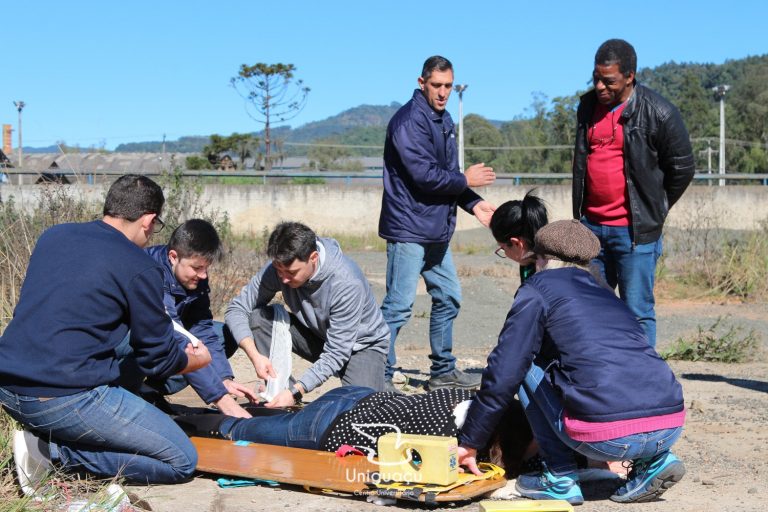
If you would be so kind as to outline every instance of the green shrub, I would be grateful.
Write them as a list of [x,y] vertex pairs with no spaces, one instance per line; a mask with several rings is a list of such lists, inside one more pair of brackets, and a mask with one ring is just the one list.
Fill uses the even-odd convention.
[[213,168],[209,160],[206,158],[196,155],[186,156],[185,162],[187,170],[209,170]]
[[723,320],[723,317],[719,317],[716,321],[706,329],[699,325],[697,335],[690,339],[678,338],[672,346],[660,354],[662,358],[676,360],[699,361],[733,363],[745,362],[753,359],[759,350],[760,337],[754,330],[750,330],[746,335],[742,335],[743,328]]

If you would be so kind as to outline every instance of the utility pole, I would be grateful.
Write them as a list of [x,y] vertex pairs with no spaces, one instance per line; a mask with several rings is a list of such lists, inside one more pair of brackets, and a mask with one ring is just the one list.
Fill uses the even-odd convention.
[[[730,88],[730,85],[721,85],[711,88],[715,93],[715,98],[720,100],[720,139],[719,162],[719,174],[724,176],[725,172],[725,114],[724,99],[727,92]],[[719,186],[725,186],[725,179],[722,177],[719,181]]]
[[161,169],[163,170],[167,170],[165,158],[166,156],[166,135],[164,132],[162,140],[162,144]]
[[458,84],[454,86],[454,90],[458,93],[459,97],[459,156],[459,164],[460,172],[464,173],[464,142],[463,119],[463,93],[469,85],[467,84]]
[[25,106],[25,101],[14,101],[14,105],[15,105],[18,111],[18,167],[20,170],[23,166],[23,161],[22,138],[22,111]]

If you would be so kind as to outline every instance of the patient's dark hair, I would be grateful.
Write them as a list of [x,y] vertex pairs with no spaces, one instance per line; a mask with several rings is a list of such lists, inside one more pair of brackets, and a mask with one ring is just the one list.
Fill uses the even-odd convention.
[[168,243],[168,249],[173,250],[178,254],[179,258],[186,258],[199,256],[211,263],[219,261],[222,256],[222,247],[221,242],[215,227],[205,220],[199,219],[191,219],[186,221],[174,230]]
[[490,222],[490,227],[493,235],[498,243],[507,243],[511,237],[522,238],[527,242],[528,247],[532,248],[536,232],[548,222],[547,210],[543,201],[533,193],[535,189],[527,192],[522,200],[513,200],[505,202],[495,210]]
[[506,478],[513,478],[519,475],[524,456],[533,440],[533,434],[520,402],[515,399],[511,404],[499,422],[487,446],[478,452],[478,459],[490,462],[504,468]]

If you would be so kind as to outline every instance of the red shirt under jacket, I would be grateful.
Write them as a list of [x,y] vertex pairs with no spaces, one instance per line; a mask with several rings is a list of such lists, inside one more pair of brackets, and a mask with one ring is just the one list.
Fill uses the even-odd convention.
[[597,104],[588,134],[590,149],[587,159],[585,216],[593,223],[615,226],[626,226],[630,225],[629,202],[624,171],[623,144],[623,128],[620,117],[626,103],[623,103],[611,110],[608,106]]

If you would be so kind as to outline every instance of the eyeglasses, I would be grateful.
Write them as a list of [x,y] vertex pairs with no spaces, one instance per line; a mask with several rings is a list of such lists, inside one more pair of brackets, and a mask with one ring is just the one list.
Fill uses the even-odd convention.
[[507,258],[507,257],[504,251],[504,247],[500,246],[494,251],[494,253],[495,255],[500,258]]
[[159,233],[165,228],[165,224],[163,220],[158,216],[157,214],[153,220],[153,233],[155,234]]

